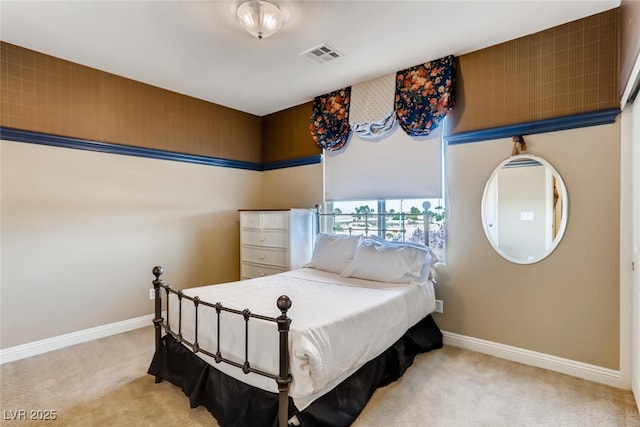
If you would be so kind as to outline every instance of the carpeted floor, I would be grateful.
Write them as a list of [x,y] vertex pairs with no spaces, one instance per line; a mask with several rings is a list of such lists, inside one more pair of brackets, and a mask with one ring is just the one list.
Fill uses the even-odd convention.
[[[378,391],[353,425],[357,427],[478,426],[496,427],[531,426],[617,426],[640,427],[640,417],[632,393],[579,379],[453,347],[446,347],[417,357],[414,364],[400,380]],[[124,427],[153,426],[218,426],[214,418],[203,408],[190,409],[188,400],[178,388],[166,382],[155,384],[154,378],[146,374],[153,352],[153,329],[149,327],[67,348],[0,366],[0,403],[2,414],[0,426],[120,426]],[[24,410],[26,417],[45,414],[49,411],[56,411],[56,421],[10,420]]]

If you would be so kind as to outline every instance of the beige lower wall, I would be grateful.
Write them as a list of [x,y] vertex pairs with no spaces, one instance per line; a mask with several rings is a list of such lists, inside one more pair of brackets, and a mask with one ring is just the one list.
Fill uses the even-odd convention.
[[541,262],[530,265],[513,264],[504,260],[493,251],[484,234],[480,217],[480,206],[485,182],[499,162],[510,156],[512,143],[510,138],[449,147],[447,153],[451,219],[448,227],[447,265],[440,269],[437,296],[445,301],[445,313],[435,318],[443,330],[613,369],[619,368],[619,306],[620,126],[615,124],[525,136],[529,153],[541,156],[551,163],[563,178],[568,192],[569,218],[565,236],[552,254]]
[[[238,208],[311,207],[322,200],[322,166],[312,165],[262,172],[255,172],[48,147],[2,141],[2,242],[1,349],[7,347],[152,313],[152,303],[147,298],[153,264],[164,265],[167,281],[177,288],[233,280],[238,278]],[[512,152],[510,138],[448,147],[448,176],[451,213],[448,236],[447,265],[438,268],[437,296],[445,301],[445,313],[435,318],[443,330],[613,369],[619,366],[619,162],[620,128],[617,124],[527,136],[529,152],[546,158],[563,177],[569,193],[569,221],[565,237],[552,255],[534,265],[516,265],[503,260],[491,249],[480,223],[480,203],[484,186],[495,166]]]
[[1,249],[0,348],[6,348],[153,313],[153,303],[148,297],[154,265],[164,265],[166,282],[177,288],[236,280],[239,276],[238,208],[259,208],[261,172],[207,166],[3,141],[1,145]]
[[316,204],[322,204],[323,198],[323,186],[322,165],[320,164],[286,168],[262,172],[262,191],[261,208],[266,209],[293,208],[314,208]]
[[[517,265],[504,260],[494,252],[486,238],[481,224],[480,207],[485,183],[497,165],[511,154],[512,143],[510,138],[448,147],[447,160],[451,217],[448,227],[447,264],[438,268],[437,297],[444,300],[444,314],[435,316],[440,328],[447,331],[617,370],[619,366],[619,300],[620,126],[616,124],[535,135],[525,137],[530,153],[543,157],[552,164],[561,175],[568,189],[569,219],[565,237],[554,252],[541,262],[530,265]],[[307,206],[321,198],[321,167],[288,168],[263,174],[263,203],[264,207]]]

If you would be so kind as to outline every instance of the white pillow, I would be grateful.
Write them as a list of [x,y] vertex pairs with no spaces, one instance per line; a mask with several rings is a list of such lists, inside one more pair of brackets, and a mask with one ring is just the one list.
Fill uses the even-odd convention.
[[400,246],[409,246],[417,248],[426,252],[429,257],[426,263],[430,269],[432,267],[440,261],[437,256],[433,250],[429,247],[419,243],[403,242],[395,242],[386,240],[381,238],[377,236],[363,236],[360,245],[386,245],[399,247]]
[[340,274],[347,266],[352,261],[360,236],[332,235],[334,234],[319,233],[316,237],[314,249],[311,261],[304,266]]
[[422,244],[416,243],[412,243],[408,242],[402,243],[389,242],[389,244],[394,245],[406,245],[418,248],[418,249],[423,250],[427,253],[425,258],[424,263],[421,269],[420,277],[417,283],[421,284],[425,284],[429,279],[435,283],[435,270],[434,266],[440,261],[434,251],[429,247]]
[[422,283],[425,264],[430,267],[431,260],[430,251],[404,244],[369,244],[365,242],[357,247],[353,259],[341,275],[345,277],[353,277],[370,280],[391,283]]
[[429,247],[419,243],[403,242],[396,242],[388,241],[376,236],[368,236],[359,244],[366,244],[398,246],[407,245],[405,246],[410,246],[426,251],[426,257],[423,266],[422,265],[420,276],[416,283],[425,284],[429,279],[435,283],[435,270],[434,266],[440,261],[434,251]]

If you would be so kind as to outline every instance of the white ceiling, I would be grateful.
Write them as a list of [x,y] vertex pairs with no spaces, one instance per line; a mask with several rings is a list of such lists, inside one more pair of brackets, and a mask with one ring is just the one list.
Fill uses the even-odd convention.
[[[285,22],[277,34],[261,41],[253,38],[240,27],[234,13],[240,1],[58,1],[10,1],[0,0],[0,37],[3,41],[256,115],[264,115],[309,101],[315,96],[451,54],[460,55],[616,7],[621,0],[566,0],[528,1],[506,0],[341,1],[273,0],[285,12]],[[325,42],[345,56],[335,61],[319,64],[299,54]]]

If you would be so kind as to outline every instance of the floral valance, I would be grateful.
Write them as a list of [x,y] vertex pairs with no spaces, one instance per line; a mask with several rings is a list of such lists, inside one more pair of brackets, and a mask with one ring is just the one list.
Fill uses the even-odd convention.
[[313,138],[317,145],[322,149],[329,151],[333,151],[341,149],[347,142],[351,133],[351,129],[349,123],[349,114],[351,87],[347,87],[315,98],[310,121],[310,131]]
[[399,125],[409,136],[416,137],[427,136],[432,130],[436,128],[447,113],[454,105],[454,86],[453,82],[454,76],[455,60],[454,56],[448,56],[437,60],[427,62],[423,64],[400,71],[396,75],[395,109]]
[[310,132],[317,145],[322,149],[329,151],[337,151],[345,146],[352,132],[360,138],[368,140],[379,140],[393,134],[398,124],[409,137],[426,137],[437,127],[455,103],[454,91],[455,57],[451,55],[446,57],[428,62],[373,80],[339,90],[315,98],[310,123]]

